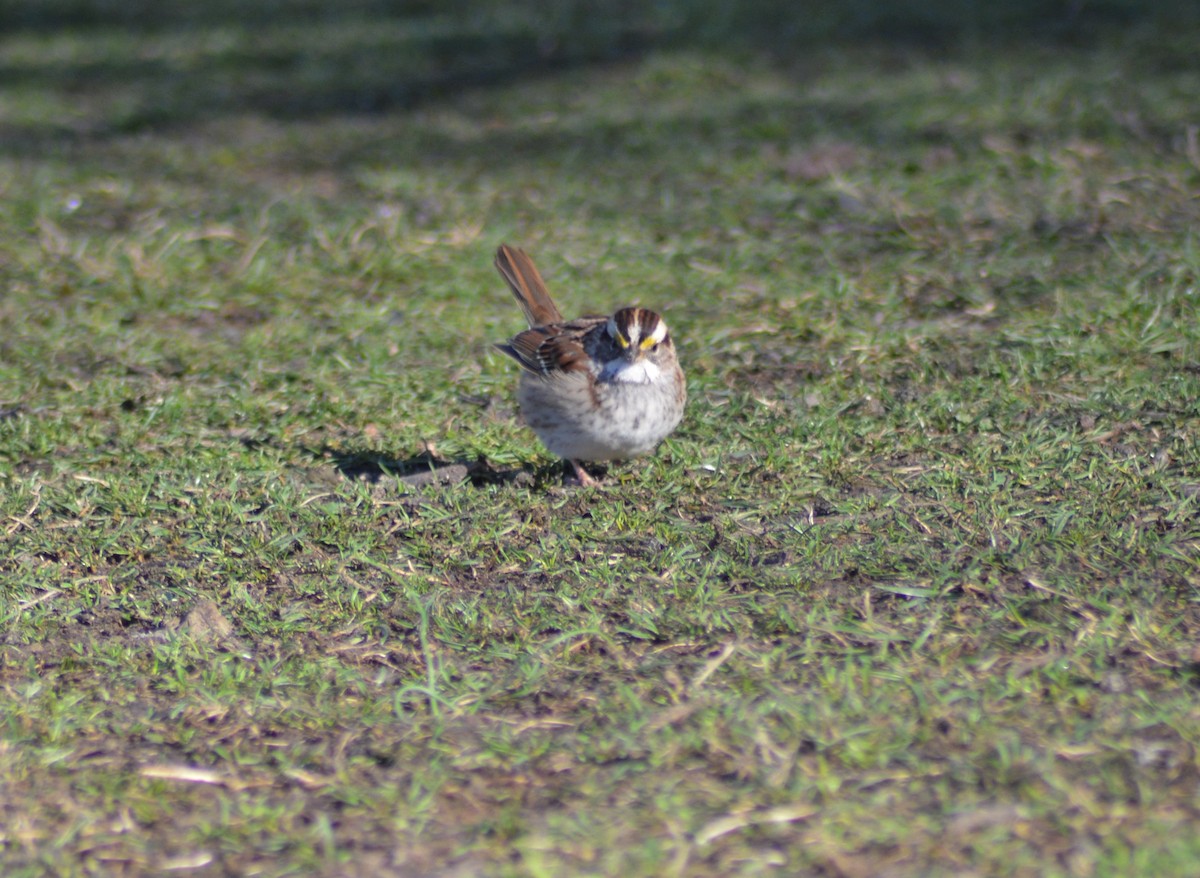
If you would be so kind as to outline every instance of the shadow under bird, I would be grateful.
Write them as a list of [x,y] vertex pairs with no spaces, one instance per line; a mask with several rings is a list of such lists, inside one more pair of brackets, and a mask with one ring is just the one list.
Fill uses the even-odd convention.
[[580,485],[595,484],[580,462],[623,460],[649,453],[676,428],[682,418],[686,397],[685,381],[667,325],[658,313],[639,307],[623,307],[609,316],[589,315],[567,321],[554,303],[534,263],[524,251],[501,244],[494,262],[520,304],[530,328],[496,346],[523,366],[517,396],[523,417],[549,451],[568,460]]

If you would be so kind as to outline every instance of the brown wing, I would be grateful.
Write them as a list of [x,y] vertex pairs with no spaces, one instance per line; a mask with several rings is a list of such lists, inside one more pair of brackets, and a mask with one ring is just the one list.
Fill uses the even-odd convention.
[[602,317],[585,317],[563,324],[552,324],[533,327],[516,335],[505,344],[497,344],[496,347],[513,357],[526,369],[542,375],[578,371],[588,372],[590,359],[584,347],[584,338],[588,332],[604,324],[608,318]]
[[521,307],[530,326],[535,327],[563,322],[563,317],[551,298],[545,284],[531,258],[522,250],[502,244],[496,253],[495,265],[508,284]]

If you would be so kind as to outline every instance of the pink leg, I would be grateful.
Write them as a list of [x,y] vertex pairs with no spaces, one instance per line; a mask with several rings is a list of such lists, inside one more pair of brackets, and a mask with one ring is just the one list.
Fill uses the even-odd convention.
[[581,486],[593,486],[598,483],[588,474],[579,461],[575,460],[568,460],[574,470],[576,483]]

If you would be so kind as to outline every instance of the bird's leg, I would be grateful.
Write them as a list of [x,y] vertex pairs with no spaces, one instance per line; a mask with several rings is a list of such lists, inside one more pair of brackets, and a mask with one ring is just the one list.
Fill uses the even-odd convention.
[[568,462],[574,470],[574,481],[568,479],[568,483],[575,483],[582,487],[593,486],[598,483],[588,474],[579,461],[571,459]]

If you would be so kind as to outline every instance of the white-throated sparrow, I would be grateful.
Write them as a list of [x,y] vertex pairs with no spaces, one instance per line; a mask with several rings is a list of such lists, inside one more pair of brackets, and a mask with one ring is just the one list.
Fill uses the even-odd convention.
[[579,461],[623,460],[650,452],[681,422],[686,396],[685,382],[667,326],[656,312],[638,307],[624,307],[609,316],[590,315],[566,321],[554,303],[532,260],[524,251],[501,244],[494,261],[519,303],[531,327],[496,347],[513,357],[523,367],[517,397],[524,419],[551,452],[569,460],[581,485],[594,483]]

